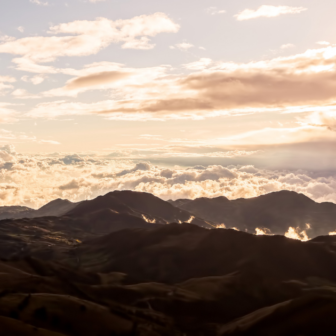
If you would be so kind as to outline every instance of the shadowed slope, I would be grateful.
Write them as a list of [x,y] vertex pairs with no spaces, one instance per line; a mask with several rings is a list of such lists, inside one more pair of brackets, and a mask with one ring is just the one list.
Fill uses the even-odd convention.
[[214,229],[210,230],[187,224],[170,224],[153,230],[137,229],[123,230],[82,244],[76,248],[76,252],[80,259],[81,265],[88,270],[104,272],[115,271],[129,274],[143,281],[152,281],[172,283],[180,282],[195,277],[219,276],[231,273],[238,270],[243,271],[265,272],[271,277],[284,280],[297,279],[303,279],[309,276],[315,276],[336,281],[336,257],[333,246],[311,242],[303,242],[286,238],[282,236],[257,236],[233,230]]

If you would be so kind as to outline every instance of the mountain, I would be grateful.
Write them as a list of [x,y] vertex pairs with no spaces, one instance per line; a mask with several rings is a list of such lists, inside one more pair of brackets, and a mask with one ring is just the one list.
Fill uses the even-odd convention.
[[21,211],[22,218],[16,218],[0,220],[0,258],[16,256],[35,256],[46,260],[61,255],[68,248],[86,240],[95,238],[109,233],[128,228],[137,228],[150,229],[167,224],[171,221],[189,221],[201,226],[212,228],[210,224],[184,210],[179,209],[164,201],[148,193],[139,193],[127,191],[113,192],[95,199],[78,203],[74,203],[61,199],[53,201],[38,210],[31,210],[29,214]]
[[15,206],[8,206],[0,207],[0,219],[14,219],[29,218],[33,218],[53,216],[61,216],[63,215],[75,207],[78,203],[73,203],[67,200],[59,199],[50,202],[45,205],[37,210],[32,209],[27,207]]
[[[29,218],[52,217],[64,217],[64,222],[73,221],[82,222],[84,226],[91,225],[94,231],[106,233],[114,231],[117,229],[131,227],[147,227],[143,223],[160,224],[165,224],[173,222],[189,222],[204,227],[212,228],[212,224],[197,217],[188,211],[180,209],[161,199],[151,194],[131,191],[115,191],[91,200],[74,203],[67,200],[59,199],[50,202],[39,209],[35,210],[24,207],[0,207],[0,219],[18,219]],[[92,225],[93,221],[98,224],[94,227]],[[102,226],[106,228],[101,230]]]
[[313,238],[317,236],[327,235],[331,232],[336,231],[336,225],[334,219],[336,215],[336,203],[317,203],[306,196],[295,192],[287,191],[275,192],[249,199],[230,200],[223,196],[215,198],[199,198],[194,200],[184,199],[167,202],[151,194],[147,193],[128,191],[115,191],[94,199],[75,203],[60,199],[52,201],[38,210],[21,207],[0,207],[0,220],[6,218],[18,219],[23,218],[56,217],[63,218],[63,222],[81,222],[83,226],[92,233],[105,234],[124,228],[147,227],[146,223],[155,224],[181,223],[185,222],[195,224],[201,227],[212,228],[220,225],[229,228],[235,228],[242,231],[253,233],[258,229],[270,234],[278,234],[283,235],[292,227],[296,234],[304,233],[301,237]]
[[138,217],[143,218],[148,222],[160,224],[166,224],[174,222],[188,222],[205,227],[212,228],[212,225],[200,218],[198,218],[188,211],[182,210],[159,198],[149,193],[126,191],[114,191],[102,196],[100,196],[95,199],[81,202],[66,214],[66,215],[71,217],[84,218],[100,211],[108,209],[113,211],[117,214],[126,214]]
[[70,202],[69,200],[57,199],[55,200],[50,202],[45,205],[39,209],[34,212],[33,217],[37,217],[56,216],[61,216],[65,214],[70,211],[77,206],[77,203]]
[[3,206],[1,207],[0,208],[0,221],[1,219],[16,218],[22,218],[26,216],[30,216],[31,213],[34,213],[35,210],[27,207],[21,206]]
[[193,213],[197,216],[213,223],[222,224],[229,228],[235,227],[242,231],[255,232],[256,228],[269,230],[267,231],[271,233],[284,235],[291,226],[299,232],[305,231],[308,237],[312,238],[321,235],[326,235],[336,230],[336,204],[332,203],[316,203],[305,195],[290,191],[279,191],[253,198],[245,199],[229,200],[224,196],[211,199],[207,198],[200,198],[193,200],[185,200],[169,201],[174,205],[182,209]]

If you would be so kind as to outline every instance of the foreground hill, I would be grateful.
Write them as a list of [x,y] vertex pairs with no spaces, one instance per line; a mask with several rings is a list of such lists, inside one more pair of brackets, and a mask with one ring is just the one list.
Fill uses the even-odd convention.
[[184,200],[171,201],[172,204],[192,213],[206,220],[219,224],[224,224],[229,228],[235,227],[242,231],[255,232],[255,228],[265,229],[274,234],[285,234],[290,226],[300,231],[305,230],[308,237],[312,238],[321,235],[325,235],[336,230],[336,204],[332,203],[317,203],[304,195],[289,191],[280,191],[248,199],[229,200],[225,197],[220,197],[211,199],[207,198],[200,198],[193,200]]
[[335,317],[336,299],[336,237],[321,237],[309,242],[302,242],[279,236],[257,236],[233,230],[219,229],[209,230],[190,224],[171,224],[147,229],[126,229],[70,247],[62,254],[53,255],[59,261],[49,262],[29,257],[0,261],[0,320],[2,333],[10,335],[76,335],[165,336],[288,335],[330,335]]
[[277,280],[304,279],[309,276],[313,276],[328,279],[336,282],[336,258],[334,240],[328,243],[310,242],[305,243],[298,240],[288,239],[283,236],[258,236],[233,230],[217,229],[209,230],[188,224],[170,224],[150,230],[144,229],[130,229],[120,231],[82,243],[75,250],[81,266],[86,270],[104,273],[114,271],[126,273],[142,281],[153,281],[169,283],[183,282],[189,279],[210,276],[221,276],[238,271],[264,274]]

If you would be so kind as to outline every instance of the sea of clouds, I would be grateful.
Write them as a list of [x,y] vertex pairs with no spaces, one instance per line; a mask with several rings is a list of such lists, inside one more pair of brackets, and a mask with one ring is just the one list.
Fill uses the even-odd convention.
[[38,208],[50,201],[59,198],[68,199],[74,202],[94,198],[114,190],[131,190],[151,193],[165,200],[171,199],[226,196],[230,199],[249,198],[276,191],[285,190],[290,190],[302,193],[318,202],[336,202],[336,174],[329,173],[322,176],[315,173],[303,170],[281,170],[261,169],[251,165],[231,165],[227,166],[217,165],[186,167],[177,166],[167,167],[158,166],[144,160],[116,159],[108,156],[96,155],[61,154],[57,153],[46,155],[25,155],[16,152],[13,146],[8,145],[0,148],[0,205],[24,205],[34,208]]

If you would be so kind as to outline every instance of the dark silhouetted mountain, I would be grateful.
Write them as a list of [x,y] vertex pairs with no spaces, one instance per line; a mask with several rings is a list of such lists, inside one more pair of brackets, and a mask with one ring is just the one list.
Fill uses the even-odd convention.
[[55,200],[50,202],[39,209],[35,212],[34,217],[39,217],[50,216],[48,217],[55,216],[61,216],[65,214],[70,211],[77,206],[77,203],[70,202],[69,200],[57,199]]
[[[211,199],[207,198],[200,198],[193,200],[183,200],[171,201],[172,204],[193,213],[204,220],[219,224],[224,224],[229,228],[235,227],[242,231],[255,232],[255,228],[267,229],[274,234],[284,234],[288,231],[289,227],[298,228],[298,231],[306,230],[308,237],[315,237],[319,235],[328,235],[329,232],[335,231],[336,227],[335,219],[336,217],[336,204],[332,203],[317,203],[304,195],[290,191],[280,191],[253,198],[247,199],[228,200],[226,197],[219,197]],[[307,224],[309,224],[310,229],[308,229]]]
[[128,228],[142,228],[149,229],[175,221],[189,221],[198,225],[211,228],[210,224],[194,216],[190,213],[175,207],[168,203],[150,194],[127,191],[109,193],[92,200],[75,203],[60,199],[52,201],[38,210],[23,208],[13,208],[11,214],[13,218],[0,221],[0,257],[33,255],[45,259],[53,258],[57,255],[62,254],[65,249],[80,242],[120,230]]
[[45,205],[37,210],[25,207],[17,206],[4,207],[0,207],[0,219],[10,219],[31,218],[45,217],[56,216],[61,216],[68,212],[75,207],[78,203],[73,203],[67,200],[59,199],[50,202]]
[[188,211],[179,209],[167,202],[149,193],[126,191],[115,191],[102,196],[100,196],[95,199],[81,202],[74,208],[65,215],[72,217],[79,217],[83,218],[99,211],[108,209],[120,214],[126,214],[143,218],[151,222],[161,224],[166,224],[174,222],[190,222],[197,225],[205,227],[212,228],[212,226],[201,218],[196,218],[193,214]]
[[22,218],[21,216],[26,217],[24,216],[29,216],[32,212],[33,214],[35,210],[27,207],[21,206],[3,206],[1,207],[0,208],[0,221],[1,219],[16,218]]
[[[317,203],[302,194],[288,191],[276,192],[253,198],[245,199],[230,200],[223,196],[211,199],[207,198],[201,198],[193,200],[184,199],[167,202],[151,194],[131,191],[115,191],[96,198],[96,199],[75,203],[59,199],[49,203],[38,210],[16,207],[0,208],[0,219],[5,217],[16,218],[26,218],[49,217],[53,216],[64,217],[64,221],[81,221],[85,227],[91,226],[94,233],[103,234],[130,227],[145,227],[142,220],[148,223],[163,224],[188,222],[202,227],[211,228],[223,224],[228,228],[236,228],[242,231],[254,233],[257,227],[269,233],[284,235],[291,226],[299,233],[304,231],[309,238],[328,234],[336,230],[336,225],[334,219],[336,215],[336,203]],[[97,223],[95,231],[93,223]],[[127,215],[131,216],[127,221]]]

